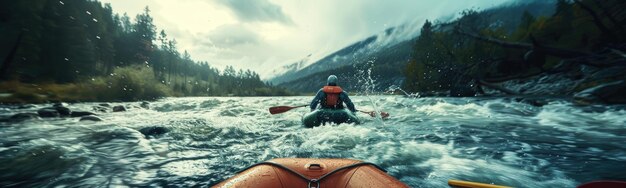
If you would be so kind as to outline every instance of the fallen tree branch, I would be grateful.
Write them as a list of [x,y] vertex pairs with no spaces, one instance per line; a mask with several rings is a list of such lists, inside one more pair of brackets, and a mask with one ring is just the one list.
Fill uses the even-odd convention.
[[509,42],[489,37],[482,36],[475,34],[463,31],[458,25],[455,31],[456,33],[471,37],[477,40],[498,45],[507,48],[527,50],[533,50],[544,53],[544,54],[553,56],[561,58],[574,58],[584,56],[589,56],[593,54],[581,51],[565,49],[560,48],[543,46],[530,44],[526,43],[513,42]]
[[533,49],[533,45],[526,43],[508,42],[493,38],[480,36],[479,35],[463,31],[459,28],[455,29],[456,34],[457,33],[468,36],[477,40],[498,45],[503,47],[510,48],[520,49],[529,50]]
[[617,20],[614,15],[609,12],[608,9],[603,3],[607,2],[605,1],[603,1],[601,2],[597,0],[593,0],[597,7],[601,9],[603,14],[607,17],[616,28],[620,30],[620,32],[624,32],[625,30],[622,26]]
[[14,46],[4,60],[2,65],[0,67],[0,80],[7,79],[8,79],[9,75],[8,72],[11,67],[16,52],[22,39],[23,34],[21,31],[18,35],[17,39]]
[[615,34],[608,29],[602,22],[602,21],[596,13],[592,8],[586,5],[579,0],[575,0],[574,2],[591,15],[594,21],[594,23],[600,30],[603,33],[610,36],[612,38],[616,38]]

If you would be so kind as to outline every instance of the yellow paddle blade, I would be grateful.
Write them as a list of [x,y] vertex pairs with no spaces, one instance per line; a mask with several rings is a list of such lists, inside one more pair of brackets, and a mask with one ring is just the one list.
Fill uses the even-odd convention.
[[510,188],[512,187],[498,185],[488,184],[474,182],[457,180],[449,180],[448,183],[451,187],[460,188]]

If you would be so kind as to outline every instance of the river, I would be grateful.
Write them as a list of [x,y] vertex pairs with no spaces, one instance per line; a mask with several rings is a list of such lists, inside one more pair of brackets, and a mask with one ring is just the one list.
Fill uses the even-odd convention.
[[[457,179],[499,184],[517,187],[574,187],[580,183],[602,179],[626,180],[626,111],[624,106],[576,106],[565,100],[553,100],[544,106],[535,106],[509,98],[426,98],[414,99],[397,96],[354,96],[353,100],[359,110],[371,110],[375,107],[391,114],[391,118],[383,121],[363,114],[358,115],[365,123],[358,125],[343,124],[306,129],[301,124],[301,116],[309,110],[303,108],[276,115],[270,115],[267,110],[270,106],[307,104],[312,97],[229,97],[167,98],[152,102],[149,109],[141,108],[138,102],[109,104],[127,106],[127,112],[97,113],[105,120],[100,122],[80,121],[76,118],[58,118],[34,119],[16,123],[0,122],[0,187],[135,187],[139,186],[162,187],[203,187],[213,185],[232,176],[239,170],[252,164],[274,158],[295,157],[334,158],[351,158],[375,163],[388,170],[389,174],[412,187],[447,187],[447,179]],[[0,106],[0,116],[6,117],[19,112],[33,112],[50,104],[23,106]],[[146,137],[137,130],[147,127],[162,127],[170,131],[164,134]],[[78,103],[69,105],[70,109],[89,111],[100,103]]]

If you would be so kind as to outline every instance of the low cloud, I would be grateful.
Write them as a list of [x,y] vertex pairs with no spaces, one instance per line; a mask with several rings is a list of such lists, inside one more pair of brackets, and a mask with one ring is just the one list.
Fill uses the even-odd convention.
[[[249,68],[258,72],[264,77],[270,77],[274,68],[296,62],[311,54],[310,60],[315,61],[344,47],[373,35],[377,35],[391,27],[407,24],[406,38],[414,36],[422,26],[423,20],[428,19],[432,21],[445,20],[465,9],[472,8],[482,9],[513,1],[525,1],[523,0],[477,0],[469,1],[447,0],[440,1],[428,0],[387,0],[383,1],[359,0],[225,0],[182,0],[178,1],[166,0],[99,0],[102,2],[111,3],[116,13],[128,12],[131,17],[142,12],[143,8],[147,5],[151,8],[155,23],[160,29],[164,29],[168,36],[177,40],[179,50],[189,50],[194,60],[207,61],[214,67],[223,68],[228,65],[238,68]],[[416,30],[410,30],[412,25]]]
[[278,22],[287,25],[295,25],[291,18],[286,15],[283,11],[281,7],[266,0],[217,0],[222,4],[230,8],[241,21],[250,22]]
[[230,48],[239,46],[244,45],[254,45],[259,44],[261,40],[260,36],[256,33],[250,30],[244,26],[239,24],[232,24],[230,25],[222,25],[208,33],[200,36],[197,41],[198,44],[203,45],[209,45],[214,46],[220,48]]

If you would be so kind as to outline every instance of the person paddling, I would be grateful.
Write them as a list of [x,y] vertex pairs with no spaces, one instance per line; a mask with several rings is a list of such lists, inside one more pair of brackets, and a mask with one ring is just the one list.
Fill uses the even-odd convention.
[[320,107],[326,109],[344,109],[343,102],[352,113],[357,113],[354,105],[349,97],[347,92],[343,91],[342,88],[337,85],[338,79],[336,75],[330,75],[327,80],[327,85],[318,91],[315,97],[312,101],[310,105],[311,111],[313,111],[317,109],[318,104],[320,104]]
[[[343,89],[337,85],[338,80],[336,75],[329,75],[326,86],[319,90],[314,98],[309,105],[293,106],[280,106],[270,107],[269,111],[271,115],[279,114],[298,108],[309,106],[311,110],[311,112],[304,115],[302,119],[304,127],[314,127],[331,122],[336,124],[347,123],[351,123],[360,124],[360,120],[356,115],[357,111],[370,115],[372,117],[380,117],[381,119],[385,119],[389,117],[389,113],[385,112],[367,111],[357,110],[349,97],[347,92],[343,91]],[[344,107],[344,103],[347,108],[346,110]],[[318,109],[318,104],[320,105],[320,109]]]

